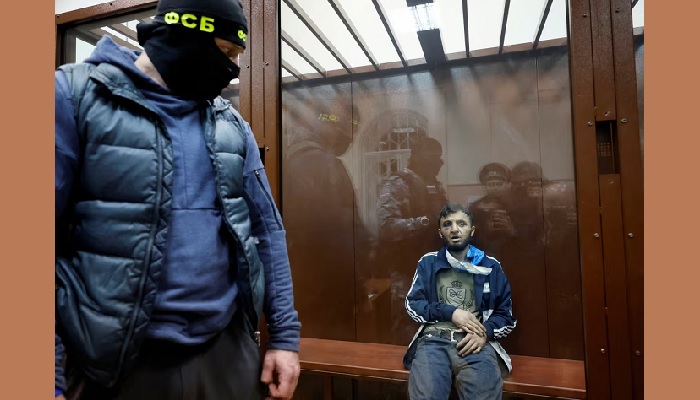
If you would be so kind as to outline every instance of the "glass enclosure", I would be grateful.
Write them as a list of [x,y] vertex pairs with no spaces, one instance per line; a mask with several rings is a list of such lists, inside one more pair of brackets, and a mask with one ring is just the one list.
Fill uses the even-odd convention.
[[[420,257],[441,247],[436,216],[446,202],[464,203],[473,211],[476,232],[473,244],[500,261],[511,284],[517,328],[501,343],[510,354],[584,360],[583,324],[574,165],[566,1],[411,1],[396,0],[319,2],[308,0],[281,1],[283,215],[287,228],[297,307],[303,324],[302,336],[408,346],[419,326],[406,314],[404,302]],[[404,396],[401,388],[384,388],[382,395]],[[318,389],[309,384],[305,396],[318,396]]]

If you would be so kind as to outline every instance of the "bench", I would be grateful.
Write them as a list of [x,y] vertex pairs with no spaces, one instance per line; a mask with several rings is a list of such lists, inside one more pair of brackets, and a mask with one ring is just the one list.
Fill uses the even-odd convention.
[[[403,382],[408,381],[408,371],[403,367],[402,360],[407,347],[387,344],[351,342],[311,338],[301,338],[299,357],[302,372],[324,375],[324,400],[332,400],[332,376],[343,376],[361,380],[373,380]],[[513,372],[504,381],[504,392],[574,399],[586,399],[584,361],[512,355]]]

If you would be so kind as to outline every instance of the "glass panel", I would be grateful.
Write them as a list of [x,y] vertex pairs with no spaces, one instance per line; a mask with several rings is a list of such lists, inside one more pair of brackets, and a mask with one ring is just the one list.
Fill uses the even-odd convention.
[[[473,212],[476,229],[472,244],[499,260],[511,285],[517,328],[501,343],[509,354],[584,360],[583,327],[575,186],[565,0],[554,0],[540,42],[551,40],[534,51],[528,44],[535,38],[545,1],[537,1],[536,12],[512,5],[505,43],[526,44],[502,56],[459,58],[459,44],[446,45],[448,35],[464,37],[461,4],[437,1],[437,22],[446,52],[456,57],[449,65],[413,66],[410,72],[397,66],[394,70],[320,78],[282,81],[282,210],[286,227],[297,304],[305,337],[409,345],[419,325],[408,316],[404,300],[412,284],[418,260],[426,253],[439,250],[445,244],[438,235],[438,214],[446,202],[461,202]],[[470,50],[498,48],[504,1],[469,1]],[[357,398],[405,398],[405,387],[359,382],[354,390]],[[394,29],[417,29],[414,14],[403,2],[382,1]],[[319,389],[310,385],[297,394],[302,398],[315,398]]]
[[[320,65],[325,71],[338,70],[342,69],[341,65],[304,24],[285,2],[280,2],[282,25],[282,30],[284,35],[298,44],[305,51],[310,55],[312,59]],[[328,18],[333,18],[329,14]]]
[[78,38],[75,38],[75,52],[74,61],[80,62],[86,59],[95,49],[95,45],[92,44]]
[[298,3],[301,8],[314,23],[319,30],[348,62],[350,67],[356,67],[370,65],[369,61],[343,24],[340,19],[327,1],[299,1]]
[[[425,64],[425,51],[419,39],[419,31],[439,28],[441,45],[448,59],[461,58],[466,48],[465,44],[463,2],[451,0],[438,0],[408,8],[406,0],[377,0],[380,9],[405,59],[411,64]],[[370,62],[328,2],[315,2],[311,0],[298,0],[281,2],[281,27],[286,39],[293,40],[298,48],[334,76],[347,73],[290,7],[294,7],[307,22],[326,38],[331,46],[337,49],[347,61],[351,68],[370,66]],[[399,67],[399,56],[383,23],[373,1],[333,0],[354,29],[357,36],[362,38],[367,48],[383,69]],[[493,53],[499,47],[505,0],[467,0],[470,46],[470,51],[487,50],[482,55]],[[547,0],[535,0],[528,2],[516,1],[510,3],[504,47],[531,43],[537,32]],[[540,46],[544,47],[552,43],[541,43],[553,39],[566,38],[566,0],[554,0],[550,8],[550,15],[540,38]],[[291,64],[298,60],[299,56],[283,48],[283,59]],[[505,51],[522,51],[522,49],[509,49]],[[435,42],[427,46],[437,47]],[[307,67],[300,67],[300,72]]]
[[396,62],[399,58],[388,36],[378,14],[377,14],[374,6],[371,1],[365,1],[359,2],[355,0],[339,0],[340,4],[345,11],[372,54],[376,57],[379,63]]
[[297,52],[290,46],[286,42],[281,42],[282,59],[290,66],[300,73],[303,74],[313,74],[317,73],[316,69],[308,62]]
[[552,3],[549,16],[546,21],[544,29],[541,36],[540,41],[544,41],[563,38],[567,37],[566,15],[568,6],[566,0],[554,0]]
[[[406,0],[380,0],[383,6],[396,38],[399,43],[405,59],[409,60],[418,59],[423,57],[423,52],[416,33],[418,29],[417,22],[413,12],[406,5]],[[437,25],[441,24],[434,12],[432,14],[435,19],[432,23]]]
[[537,32],[544,7],[548,0],[531,0],[527,1],[511,1],[506,28],[506,36],[504,42],[505,46],[532,42]]
[[451,0],[435,0],[435,11],[438,15],[439,27],[441,31],[441,36],[445,52],[448,54],[462,52],[466,50],[464,32],[464,25],[462,11],[462,3]]
[[469,29],[470,51],[499,47],[500,34],[503,14],[505,4],[505,0],[492,0],[488,1],[478,0],[469,0],[468,3],[469,19],[468,17]]

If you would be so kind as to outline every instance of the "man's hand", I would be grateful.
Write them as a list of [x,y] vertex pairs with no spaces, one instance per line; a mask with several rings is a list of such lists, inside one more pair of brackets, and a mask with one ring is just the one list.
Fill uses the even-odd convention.
[[473,334],[474,333],[467,333],[467,336],[458,343],[456,347],[459,355],[463,357],[469,354],[474,354],[479,353],[482,348],[483,348],[487,341],[486,337]]
[[506,232],[512,236],[515,236],[516,233],[515,228],[509,215],[505,210],[500,209],[494,211],[491,217],[490,223],[493,230]]
[[266,352],[261,377],[261,381],[269,387],[272,399],[291,399],[297,385],[300,371],[298,353],[291,351],[273,349]]
[[459,328],[468,333],[472,333],[476,334],[480,336],[486,337],[486,331],[484,326],[479,322],[478,318],[468,311],[460,309],[456,309],[452,315],[451,321]]
[[57,396],[54,398],[57,400],[66,400],[64,396],[62,394]]

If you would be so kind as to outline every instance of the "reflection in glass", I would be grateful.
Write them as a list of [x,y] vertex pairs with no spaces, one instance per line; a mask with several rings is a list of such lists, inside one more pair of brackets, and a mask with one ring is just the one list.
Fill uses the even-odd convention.
[[[394,170],[392,165],[391,175],[382,182],[378,203],[378,211],[379,239],[377,243],[377,265],[391,268],[383,274],[391,278],[391,313],[388,324],[379,331],[384,335],[378,338],[383,342],[397,344],[409,343],[416,330],[415,324],[408,316],[405,310],[405,300],[412,281],[418,259],[424,254],[442,246],[437,234],[439,227],[435,211],[440,210],[447,202],[447,197],[442,184],[437,176],[444,163],[442,159],[442,147],[439,141],[427,136],[425,132],[412,127],[396,128],[386,134],[383,144],[406,144],[410,151],[405,168]],[[406,140],[394,140],[398,137]]]
[[[295,75],[282,80],[282,208],[287,230],[297,306],[303,323],[302,336],[408,345],[419,326],[406,315],[404,301],[421,255],[441,248],[436,217],[446,201],[466,204],[474,213],[475,245],[500,261],[512,287],[513,308],[519,325],[502,344],[510,354],[583,360],[584,356],[580,273],[575,189],[565,0],[554,0],[548,13],[522,12],[522,5],[511,6],[504,43],[499,43],[501,19],[477,35],[479,24],[502,13],[506,2],[438,2],[416,14],[401,1],[381,0],[365,3],[340,0],[341,12],[322,13],[322,6],[312,12],[318,23],[302,26],[298,16],[283,6],[282,29],[286,37],[281,60]],[[406,398],[400,387],[357,385],[357,398]],[[334,56],[317,39],[334,35],[325,26],[352,28],[358,39],[348,44],[337,37],[327,46],[339,53]],[[310,13],[311,0],[288,2]],[[442,47],[450,64],[440,64],[440,54],[428,54]],[[430,29],[418,32],[426,13],[430,13]],[[356,50],[362,48],[367,60],[363,63]],[[462,3],[470,7],[468,17],[462,13]],[[536,47],[532,41],[542,21]],[[332,143],[342,143],[344,148],[334,151]],[[348,69],[339,66],[339,60],[348,60]],[[341,50],[352,45],[359,46],[351,52]],[[350,21],[343,25],[339,14]]]
[[[353,140],[354,120],[353,109],[344,97],[329,99],[315,92],[304,97],[304,91],[285,93],[283,100],[294,97],[297,107],[290,109],[284,121],[287,133],[284,160],[283,213],[288,236],[290,260],[294,266],[293,273],[294,283],[298,293],[296,297],[297,309],[315,311],[299,314],[306,336],[346,340],[355,340],[354,299],[355,234],[354,229],[357,210],[352,180],[343,162],[339,157],[346,153]],[[358,233],[357,238],[367,237]]]

